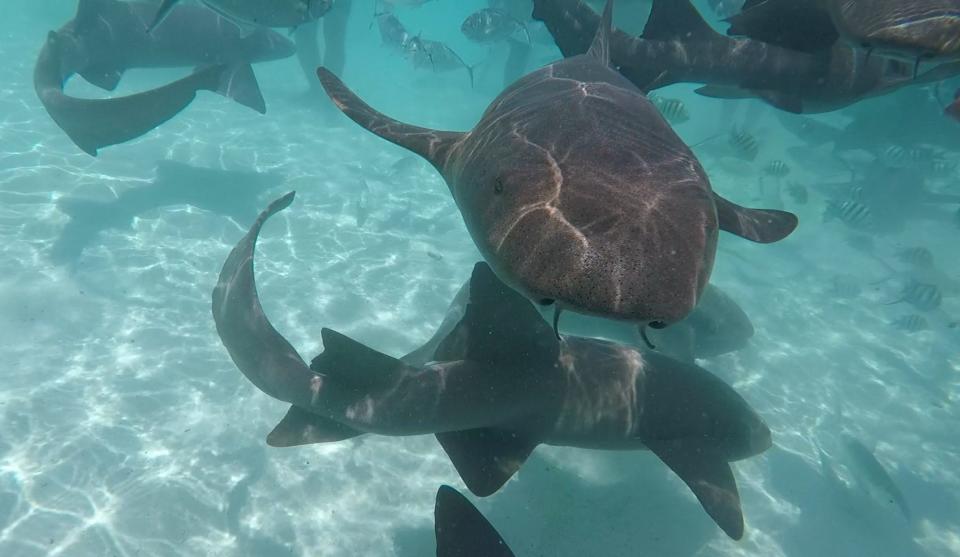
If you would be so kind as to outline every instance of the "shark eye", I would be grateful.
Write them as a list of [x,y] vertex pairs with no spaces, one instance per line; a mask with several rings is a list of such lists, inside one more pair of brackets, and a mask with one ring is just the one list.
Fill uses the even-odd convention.
[[663,329],[667,327],[667,324],[661,321],[654,321],[649,323],[649,326],[654,329]]
[[502,178],[498,177],[495,182],[494,188],[494,192],[497,194],[501,194],[504,190],[504,186]]

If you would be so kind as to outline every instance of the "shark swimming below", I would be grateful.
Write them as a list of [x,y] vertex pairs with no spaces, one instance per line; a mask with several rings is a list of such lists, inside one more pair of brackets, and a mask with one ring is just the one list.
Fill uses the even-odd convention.
[[187,205],[233,218],[240,226],[247,226],[255,220],[261,203],[259,199],[265,191],[282,183],[283,177],[275,174],[200,168],[169,160],[157,162],[155,179],[148,185],[126,189],[109,202],[75,197],[64,197],[57,200],[58,209],[71,217],[52,247],[51,258],[56,264],[73,264],[81,257],[84,250],[98,239],[101,233],[110,229],[125,229],[132,225],[134,218],[147,212],[165,207]]
[[330,329],[321,329],[324,351],[308,366],[286,339],[272,326],[259,302],[253,266],[254,248],[265,221],[293,203],[293,192],[271,203],[226,259],[212,297],[212,310],[219,337],[239,370],[261,391],[292,406],[266,440],[274,447],[345,440],[365,433],[393,436],[435,434],[468,488],[479,497],[493,494],[514,475],[539,444],[613,450],[651,450],[690,487],[706,511],[731,538],[740,539],[744,528],[737,486],[729,463],[762,453],[771,446],[771,431],[745,400],[723,381],[696,365],[680,362],[655,352],[644,353],[633,348],[601,340],[567,336],[558,338],[530,301],[501,282],[486,263],[477,263],[470,281],[470,298],[463,316],[425,365],[412,365],[369,348]]
[[795,215],[781,211],[746,209],[713,192],[705,170],[651,102],[609,64],[612,6],[610,2],[589,52],[551,64],[518,80],[492,102],[475,127],[469,132],[438,131],[401,123],[374,110],[324,67],[317,74],[331,99],[347,116],[366,129],[427,159],[443,176],[478,249],[500,278],[535,302],[564,310],[659,327],[678,322],[694,308],[711,275],[720,228],[755,242],[775,242],[789,235],[799,224]]
[[[75,17],[60,29],[49,33],[36,62],[33,76],[36,93],[50,116],[78,147],[94,157],[101,148],[140,137],[176,115],[193,101],[198,91],[214,91],[262,113],[266,112],[265,104],[250,63],[286,58],[294,54],[293,43],[275,32],[261,28],[248,33],[210,10],[190,5],[178,6],[171,11],[163,27],[151,33],[146,33],[146,22],[156,6],[145,2],[121,2],[117,0],[80,0]],[[87,99],[70,96],[63,91],[68,81],[76,73],[97,87],[110,91],[116,88],[125,71],[134,68],[168,68],[197,67],[194,73],[171,83],[145,92],[107,99]]]

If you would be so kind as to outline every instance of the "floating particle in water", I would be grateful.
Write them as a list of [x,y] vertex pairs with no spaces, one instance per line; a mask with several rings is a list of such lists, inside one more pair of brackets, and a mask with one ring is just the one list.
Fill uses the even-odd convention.
[[443,260],[443,255],[440,254],[436,252],[428,250],[427,252],[426,250],[426,255],[432,259],[439,261]]

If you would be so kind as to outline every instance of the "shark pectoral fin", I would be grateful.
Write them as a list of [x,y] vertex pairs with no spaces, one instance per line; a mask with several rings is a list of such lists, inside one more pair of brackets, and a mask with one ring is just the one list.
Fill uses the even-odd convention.
[[773,210],[750,209],[735,204],[714,193],[720,229],[758,243],[772,243],[784,239],[792,233],[798,225],[798,219],[796,215],[785,211]]
[[708,98],[727,99],[745,99],[754,98],[757,96],[752,92],[740,87],[729,85],[705,85],[694,90],[695,93]]
[[342,380],[362,392],[374,392],[390,387],[396,383],[408,366],[398,359],[383,354],[331,329],[323,328],[321,334],[324,347],[324,351],[313,359],[310,365],[312,371]]
[[445,485],[440,487],[437,493],[435,508],[435,532],[437,548],[437,557],[515,557],[513,553],[496,530],[476,508],[461,494],[450,487]]
[[348,88],[336,75],[324,67],[319,67],[317,71],[317,76],[328,95],[334,103],[345,115],[364,128],[384,139],[407,149],[423,157],[436,167],[441,168],[451,147],[466,134],[458,132],[439,131],[406,124],[393,119],[373,109]]
[[166,17],[179,0],[163,0],[158,9],[152,21],[147,28],[148,33],[153,31]]
[[517,433],[491,428],[480,428],[471,430],[437,433],[436,437],[464,482],[473,494],[482,497],[488,496],[499,490],[520,468],[532,452],[539,442]]
[[291,406],[284,417],[268,435],[266,440],[268,445],[274,447],[287,447],[319,443],[337,442],[359,436],[363,433],[326,417],[306,411],[296,406]]
[[255,75],[250,65],[241,63],[224,67],[214,91],[262,114],[266,112],[265,102]]
[[464,317],[451,335],[464,334],[467,360],[493,365],[517,367],[526,371],[542,366],[553,366],[559,356],[559,342],[553,331],[529,300],[502,282],[486,262],[480,262],[475,265],[470,282],[470,298]]
[[706,85],[696,89],[695,93],[705,97],[721,99],[742,99],[759,98],[778,109],[795,114],[802,114],[804,110],[803,99],[798,95],[783,91],[762,89],[751,89],[747,87],[742,87],[727,85]]
[[725,533],[734,540],[742,539],[744,531],[744,524],[737,486],[729,463],[715,452],[680,439],[679,441],[645,441],[645,445],[665,463],[692,491],[708,514]]
[[661,40],[665,41],[676,40],[683,42],[699,41],[716,38],[721,39],[727,39],[713,30],[689,0],[654,0],[648,20],[641,36],[647,40]]
[[122,70],[107,68],[89,67],[80,72],[81,77],[90,83],[102,89],[109,91],[115,90],[123,74]]

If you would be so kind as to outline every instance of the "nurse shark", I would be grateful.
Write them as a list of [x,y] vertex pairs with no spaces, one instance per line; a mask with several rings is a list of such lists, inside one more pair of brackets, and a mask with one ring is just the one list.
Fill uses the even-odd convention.
[[689,486],[705,510],[731,538],[740,539],[744,527],[739,495],[730,462],[760,454],[771,446],[771,431],[746,401],[723,381],[698,366],[603,340],[566,336],[558,338],[530,301],[501,282],[485,262],[476,264],[470,282],[470,294],[465,313],[425,365],[412,365],[372,349],[328,328],[320,329],[325,350],[308,366],[293,347],[271,324],[259,302],[253,266],[255,244],[265,221],[293,203],[293,192],[271,203],[228,256],[212,296],[212,313],[221,340],[238,369],[261,391],[292,406],[266,440],[273,447],[338,441],[366,434],[397,436],[435,434],[470,491],[479,496],[491,495],[513,476],[539,444],[610,450],[651,450]]
[[775,242],[789,235],[799,223],[794,215],[782,211],[746,209],[715,193],[701,164],[643,93],[610,65],[611,0],[588,53],[554,63],[517,81],[493,101],[471,132],[439,131],[401,123],[374,110],[324,67],[317,74],[331,99],[347,116],[376,135],[421,155],[437,168],[445,180],[479,251],[502,280],[538,303],[572,311],[662,328],[682,319],[694,308],[711,275],[720,228],[755,242]]
[[[210,10],[190,5],[178,6],[170,12],[163,27],[151,34],[146,32],[146,23],[156,6],[145,2],[121,2],[117,0],[80,0],[76,16],[59,30],[50,32],[36,62],[34,73],[35,90],[44,107],[61,129],[85,152],[95,156],[100,148],[128,141],[143,135],[173,117],[191,103],[199,90],[218,92],[263,114],[266,108],[250,63],[286,58],[294,53],[293,44],[281,35],[265,29],[258,29],[249,34]],[[196,71],[188,76],[158,88],[135,94],[107,99],[76,98],[63,92],[66,83],[75,73],[102,90],[114,91],[126,70],[134,68],[169,68],[196,67]]]

